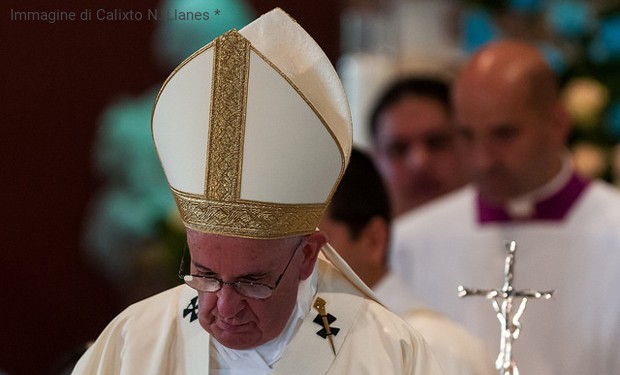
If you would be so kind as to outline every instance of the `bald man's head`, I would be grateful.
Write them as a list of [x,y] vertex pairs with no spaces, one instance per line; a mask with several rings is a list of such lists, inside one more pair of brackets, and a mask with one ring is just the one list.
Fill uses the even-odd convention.
[[465,150],[468,164],[471,169],[473,179],[487,198],[500,203],[524,194],[542,185],[554,176],[560,168],[560,155],[564,149],[569,127],[568,117],[559,100],[556,76],[539,51],[527,43],[515,41],[500,41],[487,46],[474,55],[458,74],[453,90],[455,125],[466,144]]
[[472,89],[472,85],[479,85],[482,81],[489,87],[500,92],[509,91],[524,95],[523,99],[527,100],[529,105],[543,111],[554,105],[558,98],[558,88],[557,77],[538,49],[528,43],[517,41],[507,40],[489,44],[474,55],[459,73],[456,86],[462,88],[468,92]]

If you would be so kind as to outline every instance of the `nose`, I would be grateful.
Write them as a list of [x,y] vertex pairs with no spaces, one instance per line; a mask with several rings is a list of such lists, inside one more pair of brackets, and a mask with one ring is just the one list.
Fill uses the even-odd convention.
[[239,314],[245,307],[246,303],[244,297],[236,291],[235,287],[231,285],[225,284],[217,293],[217,306],[219,315],[224,318],[233,318]]
[[465,151],[470,157],[470,164],[473,169],[479,173],[483,173],[492,170],[497,162],[498,162],[497,153],[494,149],[494,145],[488,140],[480,140],[471,143]]
[[410,146],[406,156],[406,163],[407,167],[411,170],[417,170],[423,168],[428,164],[430,156],[427,147],[421,146]]

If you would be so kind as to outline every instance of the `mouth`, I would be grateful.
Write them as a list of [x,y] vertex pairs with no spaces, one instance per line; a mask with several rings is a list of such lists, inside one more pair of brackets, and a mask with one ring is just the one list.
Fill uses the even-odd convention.
[[239,324],[235,323],[235,324],[228,323],[220,319],[216,319],[214,323],[220,330],[235,333],[243,332],[247,331],[251,328],[252,322],[248,322]]

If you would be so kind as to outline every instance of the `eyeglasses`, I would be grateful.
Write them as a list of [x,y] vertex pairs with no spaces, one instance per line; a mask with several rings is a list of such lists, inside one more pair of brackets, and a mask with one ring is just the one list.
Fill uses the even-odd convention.
[[184,269],[184,263],[185,253],[188,252],[187,244],[182,257],[179,272],[179,276],[187,285],[196,290],[203,292],[215,293],[222,289],[224,285],[228,285],[234,288],[240,294],[246,297],[254,299],[266,299],[271,297],[287,270],[295,254],[302,244],[303,237],[296,246],[284,269],[277,279],[273,287],[269,285],[261,283],[248,281],[238,281],[226,282],[219,278],[190,274],[185,274]]

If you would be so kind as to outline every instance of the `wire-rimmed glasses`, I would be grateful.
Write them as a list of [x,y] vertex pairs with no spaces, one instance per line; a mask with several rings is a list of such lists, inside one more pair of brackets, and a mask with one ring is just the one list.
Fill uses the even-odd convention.
[[287,270],[294,256],[303,243],[303,237],[295,247],[284,269],[277,279],[273,287],[263,283],[248,281],[236,281],[226,282],[219,278],[209,276],[205,276],[188,273],[186,274],[184,268],[185,253],[188,252],[187,244],[183,254],[179,270],[179,277],[189,286],[197,291],[213,293],[218,292],[224,285],[228,285],[232,287],[240,294],[246,297],[256,299],[266,299],[270,297],[278,286],[280,282]]

